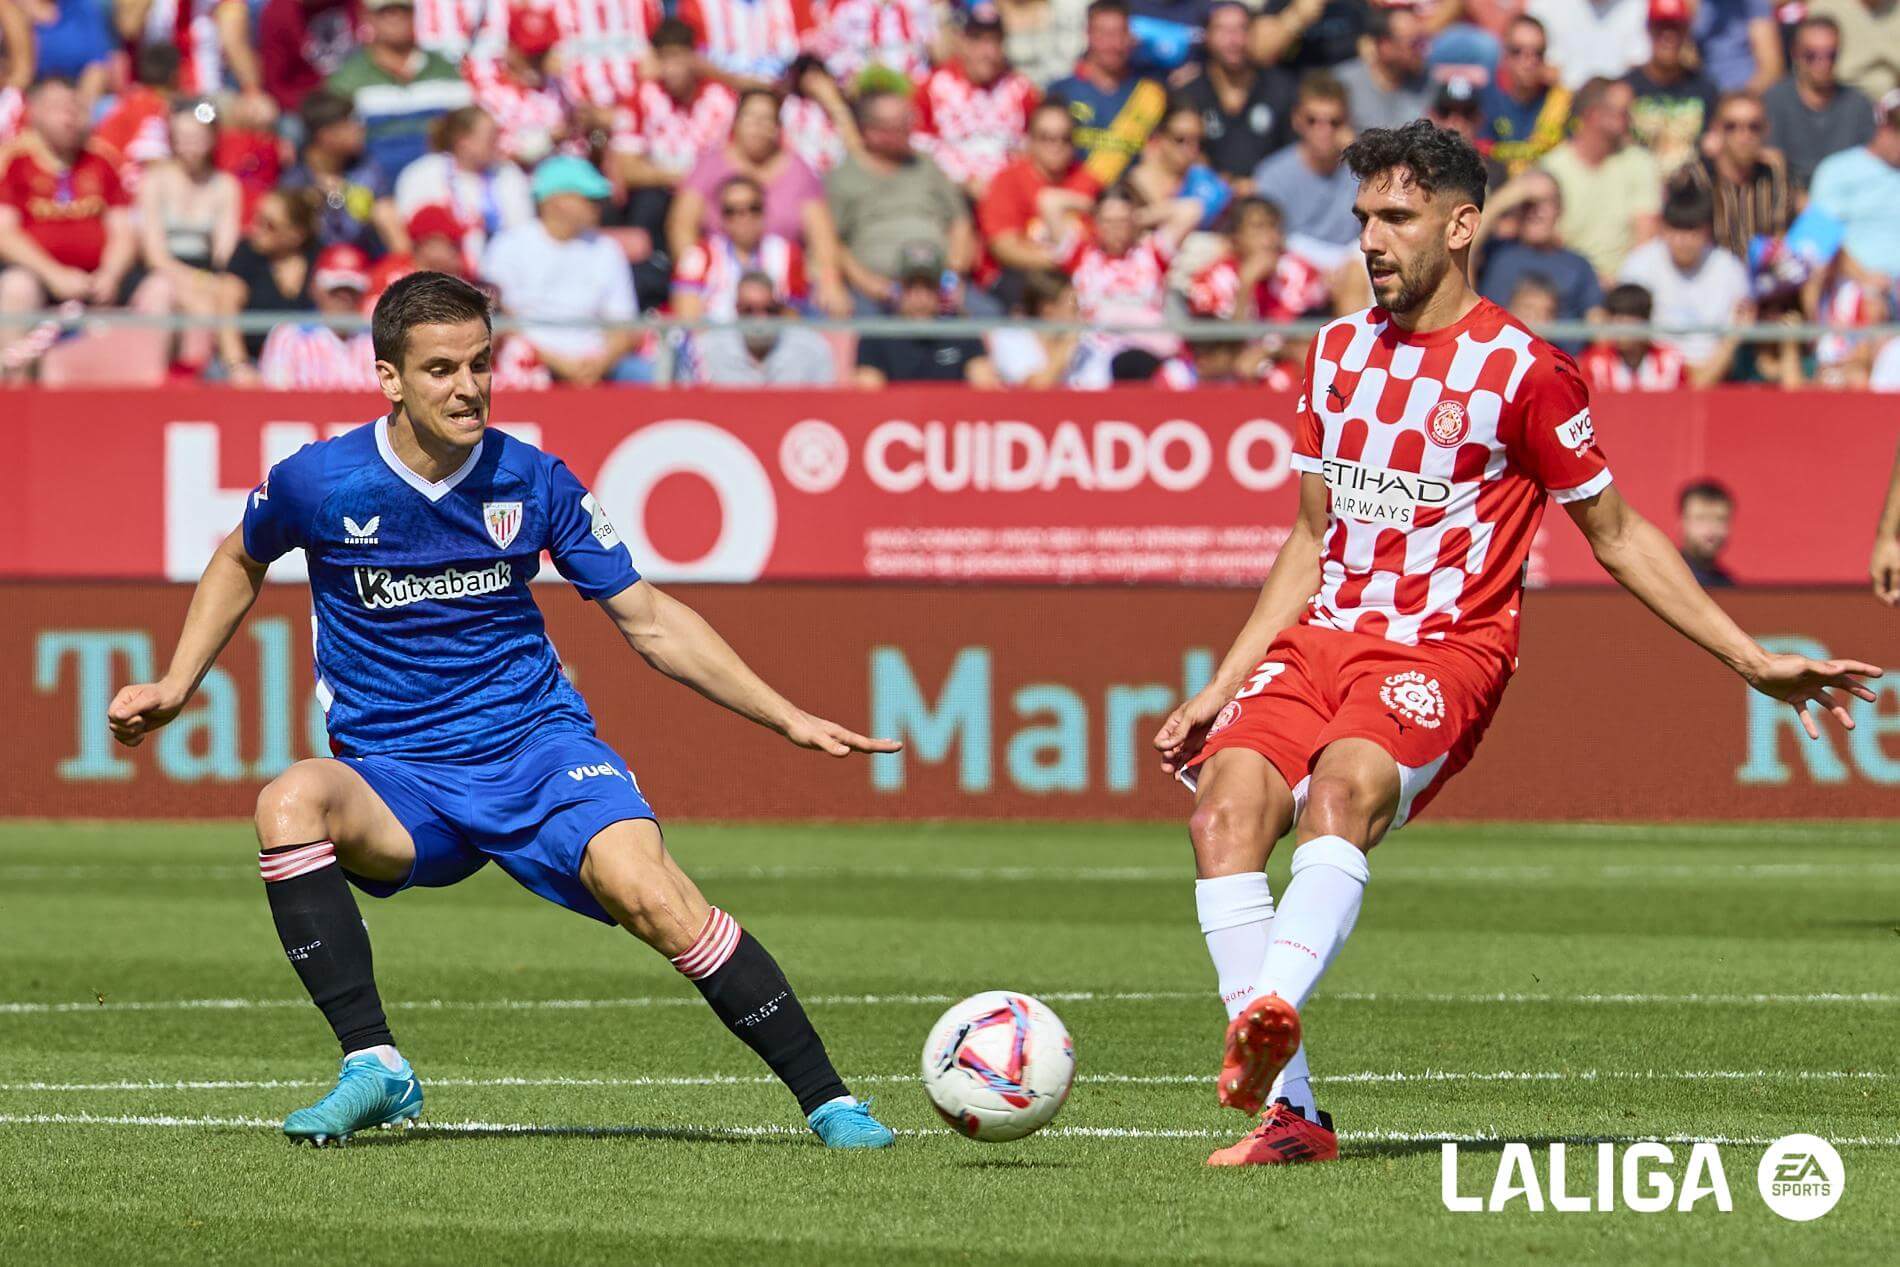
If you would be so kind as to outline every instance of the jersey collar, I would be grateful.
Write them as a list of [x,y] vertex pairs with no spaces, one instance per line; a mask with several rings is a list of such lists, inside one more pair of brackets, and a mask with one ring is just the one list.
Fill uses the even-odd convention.
[[375,436],[378,453],[392,473],[433,503],[438,502],[454,490],[473,470],[479,461],[485,445],[486,437],[474,447],[462,465],[440,481],[429,481],[408,467],[394,451],[388,435],[389,417],[385,415],[376,421]]

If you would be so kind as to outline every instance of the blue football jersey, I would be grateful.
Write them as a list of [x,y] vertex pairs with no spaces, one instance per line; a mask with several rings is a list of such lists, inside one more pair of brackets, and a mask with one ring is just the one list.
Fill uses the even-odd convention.
[[305,550],[312,594],[317,687],[332,740],[348,756],[379,754],[458,762],[486,761],[507,754],[535,731],[564,728],[593,734],[593,719],[562,671],[529,586],[545,549],[562,575],[587,599],[609,598],[640,580],[628,553],[601,507],[560,460],[492,429],[460,468],[437,483],[416,474],[392,451],[386,418],[305,448],[273,467],[248,500],[242,532],[246,554],[266,563],[297,547]]

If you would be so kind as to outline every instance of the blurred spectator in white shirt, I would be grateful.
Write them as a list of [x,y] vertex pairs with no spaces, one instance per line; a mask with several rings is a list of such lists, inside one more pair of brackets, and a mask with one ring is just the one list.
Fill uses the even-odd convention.
[[480,106],[466,106],[439,117],[430,125],[431,152],[408,165],[397,179],[394,196],[399,213],[405,220],[424,206],[441,205],[452,208],[465,229],[464,248],[471,257],[479,257],[488,239],[504,229],[528,222],[535,214],[527,175],[516,165],[501,158],[498,147],[499,132],[493,119]]
[[[1643,286],[1653,298],[1654,321],[1660,326],[1715,326],[1751,324],[1754,315],[1745,265],[1731,253],[1714,245],[1714,202],[1707,189],[1685,184],[1672,189],[1663,207],[1661,236],[1632,250],[1619,271],[1618,280]],[[1735,357],[1736,340],[1713,333],[1675,335],[1659,341],[1673,345],[1688,363],[1689,380],[1693,386],[1710,386],[1726,377]]]
[[1649,38],[1646,27],[1649,0],[1530,0],[1526,11],[1544,24],[1551,58],[1561,72],[1563,84],[1574,91],[1594,77],[1619,78],[1649,58]]

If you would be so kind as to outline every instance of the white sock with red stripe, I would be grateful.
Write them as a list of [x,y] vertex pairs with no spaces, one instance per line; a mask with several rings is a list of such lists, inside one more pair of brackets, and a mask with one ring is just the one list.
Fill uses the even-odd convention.
[[1323,836],[1299,845],[1293,856],[1290,881],[1280,901],[1256,986],[1258,996],[1274,992],[1298,1009],[1304,1008],[1315,987],[1344,945],[1354,927],[1369,874],[1365,853],[1340,836]]
[[[1262,871],[1196,880],[1195,895],[1198,919],[1216,972],[1219,991],[1231,1022],[1254,997],[1274,922],[1274,904],[1266,875]],[[1312,1119],[1316,1110],[1303,1043],[1279,1076],[1268,1099],[1285,1098]]]
[[288,848],[264,850],[259,853],[260,876],[267,883],[275,883],[295,878],[333,865],[335,861],[335,848],[332,842],[325,840]]

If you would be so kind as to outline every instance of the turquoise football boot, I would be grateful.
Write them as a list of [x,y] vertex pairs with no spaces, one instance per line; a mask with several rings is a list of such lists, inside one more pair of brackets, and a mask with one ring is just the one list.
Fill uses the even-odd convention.
[[307,1141],[316,1146],[346,1143],[355,1132],[376,1127],[407,1127],[421,1115],[424,1095],[407,1060],[398,1071],[390,1071],[375,1054],[361,1053],[344,1060],[337,1086],[314,1105],[290,1113],[282,1127],[292,1142]]
[[890,1147],[895,1141],[895,1133],[872,1116],[869,1103],[850,1099],[837,1099],[821,1105],[808,1116],[809,1125],[827,1147],[837,1149],[872,1149]]

